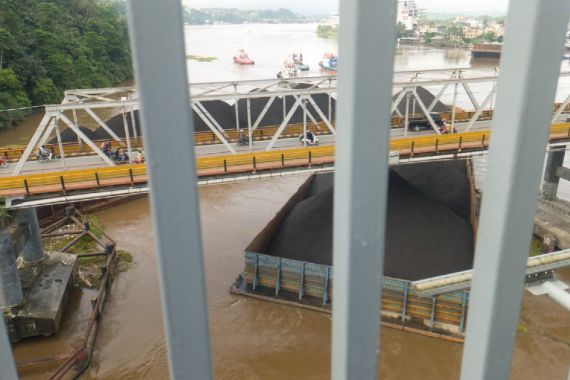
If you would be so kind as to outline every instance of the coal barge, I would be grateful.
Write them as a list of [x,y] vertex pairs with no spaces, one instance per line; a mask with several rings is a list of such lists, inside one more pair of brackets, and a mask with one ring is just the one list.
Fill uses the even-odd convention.
[[[461,341],[465,328],[469,297],[469,290],[463,290],[426,297],[419,294],[411,287],[413,281],[472,269],[475,236],[477,232],[476,197],[471,172],[466,161],[443,162],[401,166],[390,171],[384,278],[381,310],[383,321],[420,332]],[[245,268],[232,287],[232,292],[327,312],[331,311],[334,274],[332,264],[333,173],[312,175],[307,180],[245,249]]]

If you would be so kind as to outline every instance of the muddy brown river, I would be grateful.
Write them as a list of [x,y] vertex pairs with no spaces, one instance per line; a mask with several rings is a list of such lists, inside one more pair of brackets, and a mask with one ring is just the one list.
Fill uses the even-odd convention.
[[[228,290],[233,280],[243,268],[243,249],[304,180],[304,175],[263,181],[200,188],[200,195],[213,367],[216,379],[328,379],[330,375],[331,318],[326,314],[233,295]],[[168,372],[153,242],[153,233],[148,201],[143,198],[97,213],[104,227],[117,242],[118,248],[132,252],[135,264],[126,272],[119,274],[113,284],[111,296],[105,312],[91,366],[82,377],[86,379],[163,379],[168,377]],[[512,379],[566,379],[570,357],[570,314],[546,296],[535,296],[525,293],[513,364]],[[462,345],[382,327],[381,371],[382,379],[457,379],[459,374]],[[90,311],[89,299],[94,292],[76,289],[64,320],[62,332],[57,337],[29,340],[14,346],[17,361],[66,351],[79,338]],[[23,379],[43,379],[51,368],[46,367],[21,372]],[[570,282],[570,270],[558,274],[565,282]]]

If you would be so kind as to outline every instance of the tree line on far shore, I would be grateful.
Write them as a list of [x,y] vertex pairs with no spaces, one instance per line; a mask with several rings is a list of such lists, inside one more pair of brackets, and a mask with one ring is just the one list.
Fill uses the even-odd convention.
[[124,2],[116,0],[0,0],[0,128],[16,124],[27,114],[26,110],[7,112],[1,110],[27,107],[35,105],[60,103],[65,89],[108,87],[132,78],[133,74]]

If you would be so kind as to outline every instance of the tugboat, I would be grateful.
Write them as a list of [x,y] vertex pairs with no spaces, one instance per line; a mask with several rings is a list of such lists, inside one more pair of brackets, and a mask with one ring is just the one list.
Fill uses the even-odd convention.
[[337,71],[337,57],[335,54],[331,53],[326,53],[323,58],[319,63],[321,70],[331,75],[336,75]]
[[309,66],[303,63],[303,57],[302,53],[297,54],[293,53],[292,55],[292,59],[296,69],[300,71],[309,71]]
[[245,51],[244,49],[240,49],[239,51],[238,49],[238,54],[233,57],[234,63],[241,65],[254,65],[255,63],[254,61],[250,59],[248,55]]
[[283,69],[277,73],[277,78],[282,79],[298,78],[303,76],[303,72],[309,71],[309,66],[304,64],[303,65],[303,61],[302,54],[296,55],[298,54],[291,54],[283,63]]

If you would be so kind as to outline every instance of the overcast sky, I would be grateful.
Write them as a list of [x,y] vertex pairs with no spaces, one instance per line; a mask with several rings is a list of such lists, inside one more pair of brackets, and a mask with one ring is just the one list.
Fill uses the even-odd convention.
[[[182,0],[185,5],[196,8],[217,7],[234,7],[246,9],[261,8],[287,8],[299,13],[306,14],[326,14],[338,9],[338,1],[332,0],[291,0],[284,2],[281,0]],[[494,12],[501,11],[506,11],[508,0],[416,0],[419,7],[424,8],[431,12],[469,12],[490,11]]]

